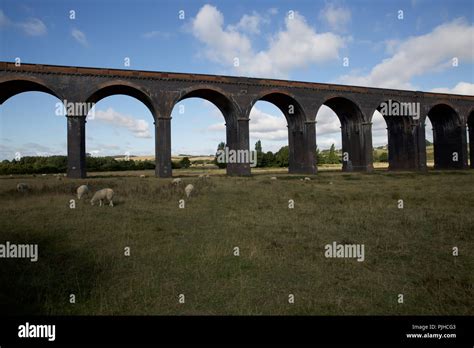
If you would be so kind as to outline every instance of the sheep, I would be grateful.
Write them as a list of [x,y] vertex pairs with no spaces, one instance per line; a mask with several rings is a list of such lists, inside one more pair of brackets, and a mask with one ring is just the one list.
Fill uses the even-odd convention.
[[98,190],[94,195],[91,200],[91,205],[94,205],[96,201],[99,201],[99,206],[102,206],[102,201],[105,200],[109,200],[109,204],[112,208],[114,206],[112,200],[114,195],[114,191],[113,190],[109,188],[105,188],[105,189]]
[[205,177],[207,178],[205,179],[207,179],[211,178],[210,177],[209,173],[208,175],[207,173]]
[[201,174],[197,177],[200,179],[204,179],[205,177],[205,175],[203,174]]
[[175,186],[178,186],[182,184],[182,182],[181,178],[176,178],[172,180],[172,184]]
[[79,200],[85,195],[89,194],[89,189],[87,185],[82,185],[78,187],[76,191],[77,191],[77,196]]
[[310,181],[312,180],[308,177],[306,177],[305,176],[304,181]]
[[185,193],[187,197],[188,198],[189,198],[194,189],[194,186],[192,184],[188,184],[185,188]]
[[141,173],[140,178],[146,178],[146,175],[142,174]]
[[274,176],[269,179],[271,180],[276,180],[278,179]]
[[17,186],[17,191],[23,193],[28,192],[29,190],[29,186],[25,183],[18,183]]

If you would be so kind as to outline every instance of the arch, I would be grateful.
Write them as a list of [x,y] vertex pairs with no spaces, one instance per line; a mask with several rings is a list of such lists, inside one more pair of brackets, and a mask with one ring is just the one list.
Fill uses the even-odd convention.
[[96,103],[105,98],[110,96],[117,95],[126,95],[136,99],[142,102],[149,109],[155,119],[156,116],[155,109],[148,93],[141,88],[133,84],[123,81],[114,81],[100,86],[91,94],[87,97],[86,102],[91,103]]
[[264,101],[273,104],[282,112],[286,119],[288,130],[289,169],[289,173],[305,173],[314,174],[316,170],[315,157],[316,148],[315,139],[315,127],[314,123],[306,123],[306,116],[302,106],[293,95],[281,90],[264,90],[254,98],[250,104],[249,112],[258,101]]
[[21,93],[28,92],[43,92],[51,95],[58,98],[60,100],[62,100],[61,95],[52,88],[48,86],[42,82],[35,79],[23,78],[19,79],[15,79],[0,82],[0,105],[13,96]]
[[373,156],[371,128],[369,123],[365,121],[365,117],[358,104],[354,101],[348,98],[339,96],[330,96],[321,104],[330,108],[337,116],[341,125],[342,147],[342,171],[371,171],[373,168],[372,160]]
[[256,98],[252,100],[249,111],[251,110],[258,101],[265,101],[270,103],[276,106],[284,115],[287,120],[289,126],[296,126],[294,125],[302,126],[306,118],[305,113],[301,105],[292,94],[279,90],[268,90],[260,93]]
[[443,124],[459,125],[462,123],[460,116],[453,105],[447,102],[443,102],[437,103],[431,106],[426,116],[429,117],[431,122],[443,122]]
[[[427,115],[433,127],[434,161],[435,169],[439,169],[460,168],[464,167],[464,163],[467,159],[466,134],[459,115],[453,107],[443,102],[439,102],[431,107]],[[456,152],[457,158],[454,156]]]
[[[244,149],[248,150],[248,128],[244,129],[242,125],[238,122],[240,114],[238,105],[223,91],[217,88],[206,85],[197,85],[181,91],[171,104],[173,109],[181,101],[191,98],[200,98],[208,101],[218,108],[225,120],[226,136],[226,146],[231,150],[239,150]],[[248,163],[227,163],[226,171],[228,175],[245,175],[250,174],[250,168]]]
[[197,86],[190,89],[181,92],[180,96],[174,100],[172,109],[178,103],[186,99],[193,98],[201,98],[206,100],[210,102],[216,106],[220,110],[224,117],[227,123],[238,120],[236,113],[238,109],[237,105],[227,96],[225,92],[219,89],[213,87],[205,86]]
[[67,133],[67,117],[65,117],[65,110],[57,107],[63,103],[53,91],[46,91],[45,87],[39,84],[35,86],[31,81],[21,85],[17,85],[18,80],[0,83],[2,85],[13,86],[8,82],[14,82],[16,92],[4,100],[0,106],[0,131],[1,135],[9,138],[8,143],[2,151],[7,157],[11,153],[11,158],[5,157],[9,159],[13,158],[13,153],[20,154],[20,157],[39,157],[64,156],[67,150],[64,145]]
[[[413,116],[419,116],[420,110],[415,108],[420,104],[404,104],[400,100],[388,99],[380,103],[376,110],[380,112],[382,115],[387,127],[387,137],[389,170],[408,170],[417,168],[417,144],[415,130],[412,128]],[[375,114],[375,111],[371,117],[372,121]]]
[[322,104],[330,108],[335,112],[339,119],[342,125],[349,123],[360,122],[364,122],[364,117],[360,107],[356,102],[346,97],[335,96],[328,99]]

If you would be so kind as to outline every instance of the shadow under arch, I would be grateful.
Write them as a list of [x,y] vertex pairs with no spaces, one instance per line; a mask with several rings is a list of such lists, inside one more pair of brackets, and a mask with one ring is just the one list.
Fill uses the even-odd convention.
[[289,162],[288,173],[299,173],[314,174],[316,171],[315,154],[316,150],[315,137],[315,126],[313,122],[309,125],[305,124],[306,118],[305,113],[300,103],[291,95],[283,91],[275,90],[263,92],[252,101],[251,108],[253,108],[258,101],[264,101],[273,104],[282,112],[285,117],[287,122],[288,134]]
[[10,98],[21,93],[28,92],[43,92],[51,95],[57,98],[62,101],[63,97],[52,88],[42,83],[43,82],[27,79],[21,79],[17,79],[0,82],[0,105],[2,104]]
[[[387,137],[389,170],[410,170],[418,168],[418,163],[417,150],[418,146],[416,130],[414,126],[414,116],[417,120],[419,116],[419,110],[415,110],[415,105],[411,103],[404,103],[399,100],[387,99],[380,103],[376,110],[381,113],[386,124],[387,128]],[[375,114],[375,110],[372,115],[372,119]]]
[[467,152],[465,127],[463,127],[460,117],[453,107],[445,103],[438,103],[431,107],[427,115],[430,120],[433,128],[434,162],[434,169],[457,169],[467,167]]
[[323,104],[333,110],[339,119],[341,124],[342,148],[342,171],[370,171],[373,169],[372,158],[372,137],[370,127],[363,127],[370,124],[366,123],[362,112],[357,103],[347,98],[338,96],[334,96],[327,99]]

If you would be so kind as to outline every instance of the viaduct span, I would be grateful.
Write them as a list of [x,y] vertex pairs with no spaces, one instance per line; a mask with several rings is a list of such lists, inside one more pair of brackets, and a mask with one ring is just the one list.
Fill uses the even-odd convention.
[[[343,164],[343,171],[369,171],[373,170],[372,157],[372,117],[375,110],[381,110],[381,105],[389,100],[398,103],[417,103],[420,107],[420,117],[383,115],[388,129],[389,170],[426,170],[425,121],[428,116],[433,126],[435,169],[467,168],[469,163],[474,169],[474,96],[468,96],[387,89],[254,78],[127,70],[26,64],[17,65],[7,62],[0,62],[0,105],[16,94],[29,91],[41,91],[72,103],[95,103],[108,96],[120,94],[131,96],[143,102],[154,117],[155,134],[156,176],[171,177],[171,113],[175,104],[187,98],[197,97],[205,99],[216,105],[224,116],[226,127],[226,144],[231,150],[249,150],[249,114],[254,104],[260,100],[270,102],[279,108],[285,116],[288,124],[289,162],[289,173],[315,174],[317,170],[315,155],[316,145],[316,115],[321,105],[326,105],[336,113],[341,123],[342,151],[348,155]],[[83,114],[67,114],[67,132],[68,176],[75,178],[86,177],[85,152],[86,115]],[[250,175],[250,164],[234,163],[227,166],[227,175]],[[470,143],[470,162],[468,158],[467,140],[468,128]]]

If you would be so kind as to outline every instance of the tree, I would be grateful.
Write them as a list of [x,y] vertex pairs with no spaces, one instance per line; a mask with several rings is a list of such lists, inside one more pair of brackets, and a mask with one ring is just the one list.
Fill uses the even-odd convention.
[[275,156],[271,151],[267,151],[269,152],[262,154],[262,158],[261,167],[272,167],[277,166],[275,162]]
[[379,157],[379,161],[382,162],[388,162],[388,153],[386,152],[382,152]]
[[335,146],[333,143],[330,148],[329,153],[327,157],[327,163],[332,164],[337,164],[340,162],[339,159],[339,158],[335,150]]
[[315,155],[317,163],[318,164],[323,164],[327,163],[326,158],[326,156],[318,149],[320,148],[316,148],[316,152]]
[[276,162],[279,167],[288,167],[289,165],[289,147],[287,146],[285,146],[281,148],[280,149],[275,155],[275,158]]
[[226,168],[227,166],[228,165],[224,162],[220,162],[218,161],[219,151],[225,151],[226,144],[223,142],[222,142],[218,144],[217,151],[214,159],[214,163],[220,168]]
[[379,152],[374,149],[373,152],[373,162],[380,162],[380,158],[378,153]]
[[191,164],[191,162],[188,157],[183,157],[180,162],[181,167],[184,168],[189,168]]

